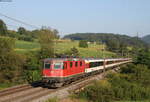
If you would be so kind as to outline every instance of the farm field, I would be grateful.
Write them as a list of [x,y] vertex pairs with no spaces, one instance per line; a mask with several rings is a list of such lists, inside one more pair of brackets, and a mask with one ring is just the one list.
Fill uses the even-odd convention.
[[[80,57],[111,57],[115,55],[114,53],[106,51],[102,51],[103,47],[103,45],[92,44],[88,44],[89,47],[87,48],[79,48],[78,45],[79,42],[77,41],[70,41],[68,42],[59,42],[55,43],[55,52],[58,53],[64,53],[70,50],[71,48],[76,47],[78,50],[80,54]],[[21,53],[24,54],[31,51],[36,51],[40,50],[40,45],[37,41],[33,42],[30,42],[18,40],[16,42],[15,50],[17,53]]]

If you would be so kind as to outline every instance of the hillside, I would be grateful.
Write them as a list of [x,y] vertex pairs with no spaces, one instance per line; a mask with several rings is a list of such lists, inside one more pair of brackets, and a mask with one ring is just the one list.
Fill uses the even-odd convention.
[[150,44],[150,35],[147,35],[141,38],[144,42],[145,42],[149,44]]
[[[54,45],[56,45],[55,48],[55,52],[58,53],[64,53],[68,51],[73,47],[76,47],[77,48],[79,52],[81,57],[103,57],[105,54],[105,57],[111,57],[115,55],[116,54],[108,51],[104,51],[103,53],[102,48],[103,45],[92,44],[88,44],[89,47],[87,48],[79,48],[78,45],[79,42],[77,41],[71,41],[67,42],[65,41],[63,42],[58,42]],[[37,42],[31,42],[19,40],[17,40],[16,43],[15,47],[15,51],[18,53],[20,53],[24,54],[30,51],[36,51],[40,50],[40,44]]]
[[80,40],[95,41],[99,41],[107,44],[108,43],[110,42],[121,43],[125,44],[129,46],[133,46],[140,47],[140,48],[147,45],[146,43],[139,38],[135,37],[131,37],[126,35],[122,35],[110,33],[74,33],[76,34],[72,34],[64,36],[64,38],[69,39],[67,38],[74,40]]

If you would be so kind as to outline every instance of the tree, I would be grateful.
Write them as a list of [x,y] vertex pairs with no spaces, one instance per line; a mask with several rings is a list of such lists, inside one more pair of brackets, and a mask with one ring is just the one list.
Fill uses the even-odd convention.
[[70,56],[74,57],[78,57],[79,56],[79,52],[77,48],[74,47],[69,50],[70,51],[65,52],[65,56],[70,57]]
[[119,52],[123,55],[121,56],[125,56],[128,51],[127,46],[125,43],[120,43],[119,50]]
[[3,38],[2,36],[0,39],[0,55],[5,55],[5,54],[10,52],[13,51],[15,44],[15,39],[13,39],[5,37]]
[[18,34],[22,35],[26,34],[26,29],[23,27],[19,27],[18,30]]
[[54,29],[53,32],[55,36],[56,39],[59,39],[59,33],[57,29]]
[[5,36],[7,35],[7,28],[5,23],[0,19],[0,35]]
[[31,34],[32,38],[38,39],[38,37],[40,34],[40,30],[34,30],[30,32],[32,33]]
[[42,29],[40,32],[39,37],[39,41],[41,46],[40,57],[41,58],[47,58],[54,57],[54,36],[53,31],[52,31],[48,29]]
[[72,49],[71,47],[71,55],[73,56],[77,56],[75,57],[79,56],[79,52],[77,48],[73,47]]
[[88,47],[87,41],[83,40],[80,40],[79,43],[79,47],[85,48],[89,48]]
[[7,30],[8,34],[9,37],[14,38],[18,38],[19,36],[19,35],[16,31],[12,30]]
[[135,61],[136,64],[142,64],[147,65],[150,70],[150,62],[149,64],[150,58],[150,51],[149,51],[145,49],[145,50],[138,51],[140,52],[137,54],[137,57]]
[[19,79],[21,79],[22,68],[24,64],[25,60],[25,58],[21,55],[15,53],[13,49],[14,49],[15,41],[14,39],[8,38],[4,37],[6,38],[0,38],[0,74],[1,80],[0,78],[0,83],[4,83],[8,82],[6,83],[13,82],[19,82],[18,78]]
[[106,44],[107,44],[107,49],[110,51],[114,52],[118,52],[119,48],[119,42],[115,40],[111,39],[113,40],[109,40]]
[[24,68],[23,71],[24,71],[23,75],[27,82],[28,81],[30,83],[32,83],[33,82],[41,79],[41,70],[40,61],[38,57],[38,53],[35,53],[32,52],[28,53],[28,55],[26,59],[26,63],[24,67],[22,68]]

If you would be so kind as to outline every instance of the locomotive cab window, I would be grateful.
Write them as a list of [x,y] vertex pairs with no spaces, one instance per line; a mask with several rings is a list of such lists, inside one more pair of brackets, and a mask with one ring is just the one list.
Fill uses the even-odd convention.
[[44,68],[46,69],[50,69],[51,64],[49,63],[44,63]]
[[80,66],[82,66],[82,60],[80,63]]
[[65,61],[63,64],[63,69],[67,69],[67,63]]
[[75,62],[75,67],[78,67],[78,62]]
[[73,62],[70,62],[70,68],[72,68],[73,64]]
[[54,65],[54,69],[62,69],[63,68],[63,64],[61,63],[55,63]]

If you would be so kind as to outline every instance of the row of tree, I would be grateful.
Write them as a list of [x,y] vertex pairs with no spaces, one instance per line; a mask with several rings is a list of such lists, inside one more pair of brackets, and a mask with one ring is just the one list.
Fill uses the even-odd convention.
[[46,27],[42,27],[40,30],[38,29],[30,31],[26,29],[23,27],[19,27],[17,30],[17,31],[12,30],[8,30],[6,25],[4,21],[0,19],[0,36],[7,36],[19,39],[19,40],[32,41],[35,39],[38,39],[39,35],[40,33],[41,35],[41,29],[47,29],[51,30],[54,34],[56,38],[59,38],[59,33],[57,29],[53,29]]

